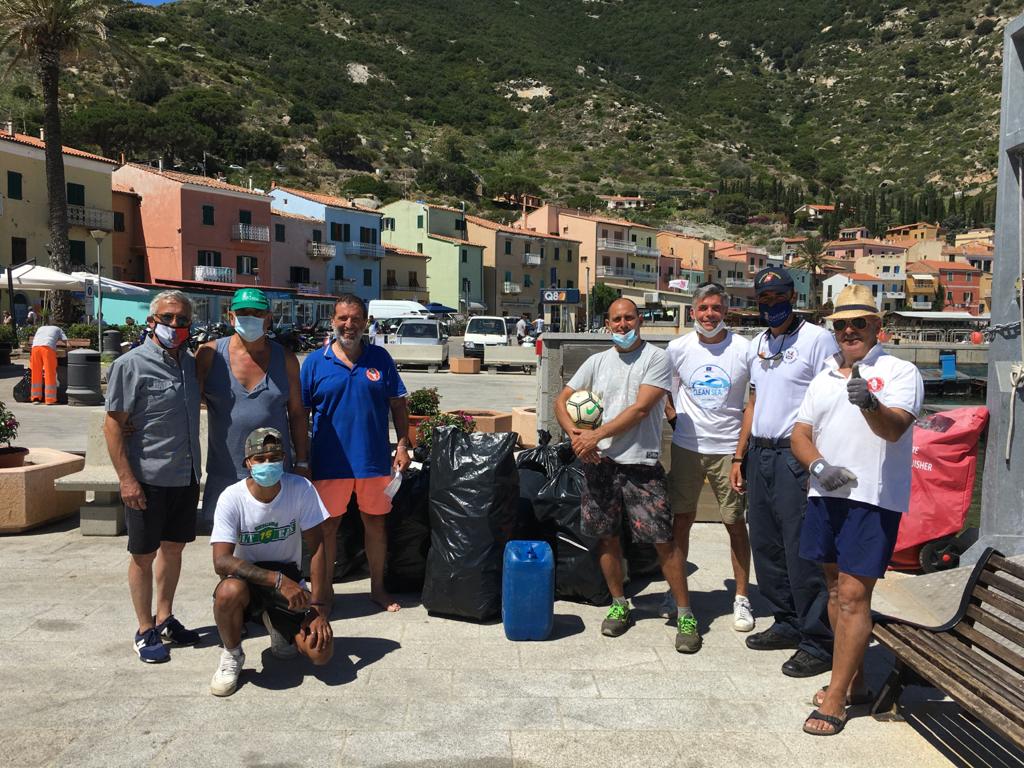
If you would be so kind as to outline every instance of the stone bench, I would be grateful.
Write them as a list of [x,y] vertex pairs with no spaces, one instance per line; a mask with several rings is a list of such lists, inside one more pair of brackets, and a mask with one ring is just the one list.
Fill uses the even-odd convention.
[[517,346],[486,346],[484,352],[483,366],[492,374],[497,373],[500,367],[510,367],[519,368],[527,373],[531,373],[537,369],[539,359],[534,346],[527,347]]
[[407,366],[426,366],[429,373],[435,373],[447,360],[447,346],[442,344],[432,345],[400,344],[385,344],[381,346],[387,351],[400,369]]
[[[90,418],[84,467],[78,472],[54,480],[54,486],[59,491],[93,492],[93,501],[85,501],[79,509],[81,535],[86,536],[116,536],[125,533],[124,509],[120,498],[118,477],[110,460],[102,427],[106,417],[105,411],[96,411]],[[207,444],[207,414],[205,409],[200,411],[200,445],[203,451],[205,478],[205,451]]]

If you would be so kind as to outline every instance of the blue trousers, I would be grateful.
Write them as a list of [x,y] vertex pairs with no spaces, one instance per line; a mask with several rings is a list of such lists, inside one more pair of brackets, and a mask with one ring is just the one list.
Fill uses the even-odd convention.
[[746,457],[747,511],[754,568],[760,593],[770,604],[775,620],[775,630],[799,640],[799,647],[818,659],[831,661],[833,638],[827,615],[828,596],[821,566],[799,556],[801,530],[807,502],[808,473],[787,448],[763,448],[751,444]]

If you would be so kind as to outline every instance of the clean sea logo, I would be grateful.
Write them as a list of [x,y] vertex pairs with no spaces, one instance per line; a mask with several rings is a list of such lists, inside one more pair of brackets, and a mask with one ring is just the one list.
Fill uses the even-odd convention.
[[710,409],[721,407],[728,397],[731,387],[731,380],[727,372],[718,365],[706,365],[694,372],[688,384],[689,391],[693,400],[703,408]]
[[254,531],[242,531],[239,540],[239,544],[246,545],[266,544],[279,541],[283,541],[296,532],[296,521],[293,520],[289,525],[279,526],[274,522],[270,522],[256,526]]

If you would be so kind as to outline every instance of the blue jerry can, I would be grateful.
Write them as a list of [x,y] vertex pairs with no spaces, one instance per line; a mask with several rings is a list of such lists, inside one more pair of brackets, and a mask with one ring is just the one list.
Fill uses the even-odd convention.
[[546,640],[550,634],[553,626],[554,582],[554,560],[551,546],[545,541],[512,540],[505,546],[502,589],[502,605],[503,625],[507,639],[515,641],[526,640]]

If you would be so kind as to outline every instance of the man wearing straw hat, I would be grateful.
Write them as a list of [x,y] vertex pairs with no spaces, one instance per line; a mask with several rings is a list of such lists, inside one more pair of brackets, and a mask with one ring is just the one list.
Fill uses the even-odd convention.
[[908,509],[911,487],[912,425],[923,403],[923,381],[916,365],[887,354],[877,339],[882,321],[869,288],[850,284],[836,298],[834,315],[829,316],[840,351],[810,383],[798,413],[792,436],[792,452],[811,474],[807,508],[801,531],[800,556],[822,564],[829,593],[829,616],[835,638],[830,684],[813,695],[815,708],[804,724],[804,731],[813,735],[835,735],[846,725],[846,705],[868,703],[872,697],[865,684],[862,665],[871,630],[870,601],[876,579],[883,577],[895,545],[901,516]]

